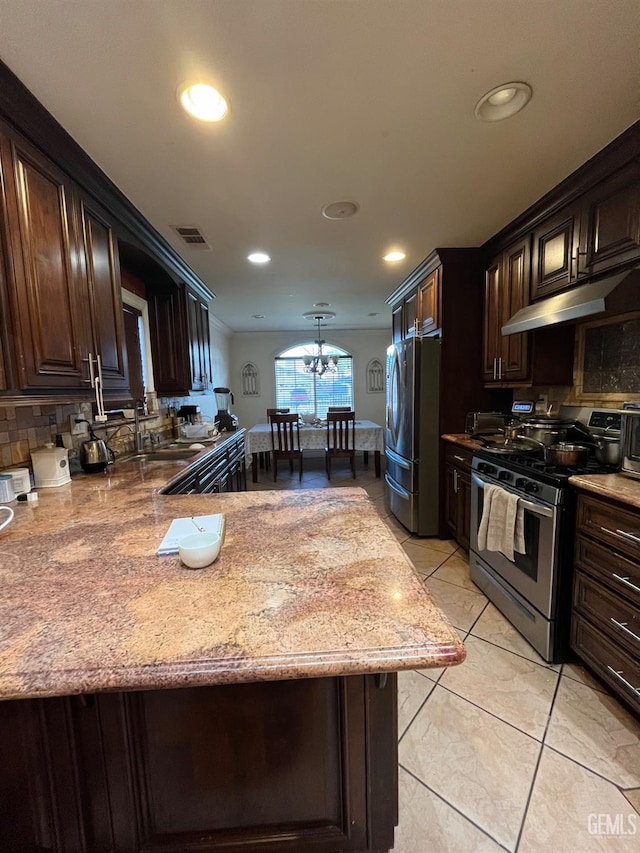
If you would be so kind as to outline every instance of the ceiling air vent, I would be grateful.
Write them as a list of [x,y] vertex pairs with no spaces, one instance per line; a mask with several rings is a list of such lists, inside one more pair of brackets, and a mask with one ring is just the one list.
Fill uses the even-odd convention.
[[192,249],[210,250],[211,248],[201,231],[197,226],[175,226],[175,230],[185,243]]

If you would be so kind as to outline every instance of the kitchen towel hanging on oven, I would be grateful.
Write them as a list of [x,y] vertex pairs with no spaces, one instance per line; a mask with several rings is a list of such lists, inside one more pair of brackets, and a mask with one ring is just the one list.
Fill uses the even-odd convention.
[[478,546],[480,550],[501,551],[510,561],[514,561],[514,551],[525,554],[524,527],[524,510],[519,504],[518,496],[513,494],[498,486],[487,483],[484,488],[483,512],[478,531]]

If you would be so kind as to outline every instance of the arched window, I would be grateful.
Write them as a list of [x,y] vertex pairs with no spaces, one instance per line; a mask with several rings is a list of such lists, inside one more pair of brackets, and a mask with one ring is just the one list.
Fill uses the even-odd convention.
[[326,416],[328,406],[340,405],[353,407],[353,379],[352,356],[341,348],[325,344],[323,348],[323,355],[328,356],[328,365],[324,373],[312,372],[313,358],[317,352],[317,345],[314,341],[284,350],[275,359],[276,407],[290,408],[291,412],[304,413],[314,413],[321,418]]

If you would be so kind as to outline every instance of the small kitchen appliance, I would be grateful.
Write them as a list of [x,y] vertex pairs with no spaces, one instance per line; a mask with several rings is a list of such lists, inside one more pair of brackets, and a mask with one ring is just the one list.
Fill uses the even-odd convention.
[[191,424],[199,423],[201,420],[201,416],[200,407],[196,405],[182,405],[177,413],[178,417]]
[[233,395],[230,389],[225,387],[215,387],[214,392],[218,411],[215,419],[218,423],[220,431],[235,431],[238,426],[238,418],[230,412],[230,408],[234,401]]
[[9,475],[12,479],[12,484],[15,495],[25,494],[31,492],[31,485],[29,469],[27,468],[17,468],[15,469],[8,469],[0,471],[0,475]]
[[635,478],[640,479],[640,403],[624,403],[621,415],[621,464],[620,469],[622,474]]
[[88,424],[89,428],[90,439],[86,441],[81,445],[80,452],[80,463],[83,470],[87,473],[98,473],[104,471],[108,465],[115,460],[115,455],[104,440],[98,438],[93,431],[88,421],[77,420],[76,422],[83,422]]
[[511,421],[511,416],[496,412],[469,412],[466,417],[466,421],[465,432],[469,434],[483,433],[502,430],[507,423]]
[[70,482],[70,475],[67,448],[57,447],[50,441],[42,448],[31,450],[31,457],[35,484],[35,488],[43,488],[58,487]]

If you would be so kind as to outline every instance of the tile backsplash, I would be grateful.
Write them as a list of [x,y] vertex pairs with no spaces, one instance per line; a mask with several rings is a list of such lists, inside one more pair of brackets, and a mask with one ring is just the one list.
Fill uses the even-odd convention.
[[[54,441],[57,434],[62,434],[64,446],[69,449],[69,457],[72,470],[77,460],[80,446],[88,435],[71,435],[69,418],[73,415],[92,420],[92,408],[90,403],[63,403],[58,404],[42,405],[0,406],[0,469],[30,464],[30,454],[32,450]],[[117,456],[132,452],[135,448],[134,423],[118,421],[102,426],[93,426],[99,438],[105,439]],[[174,426],[168,417],[166,401],[150,399],[150,407],[158,410],[142,421],[142,430],[158,436],[159,440],[171,439]]]

